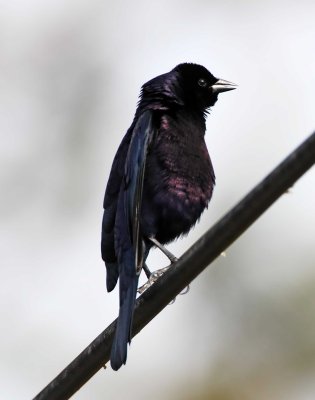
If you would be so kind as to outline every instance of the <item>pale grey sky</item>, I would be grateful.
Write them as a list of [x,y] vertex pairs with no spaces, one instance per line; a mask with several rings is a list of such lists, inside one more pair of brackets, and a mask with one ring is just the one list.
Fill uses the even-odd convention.
[[[216,76],[238,83],[239,89],[220,96],[208,119],[207,141],[217,177],[217,185],[209,209],[189,237],[174,243],[169,249],[179,255],[315,129],[315,27],[314,23],[315,5],[314,1],[185,1],[133,2],[37,0],[14,1],[2,0],[0,4],[0,101],[1,278],[0,301],[1,331],[0,392],[3,399],[31,398],[58,373],[118,315],[118,294],[105,292],[105,270],[99,251],[102,199],[114,152],[132,120],[141,84],[185,61],[202,63]],[[304,285],[315,281],[314,217],[315,175],[311,170],[227,251],[227,257],[218,260],[192,284],[189,294],[180,297],[133,340],[126,366],[116,373],[109,369],[100,372],[75,395],[74,399],[147,399],[182,399],[198,388],[234,381],[245,383],[261,379],[255,399],[310,399],[315,397],[315,358],[307,370],[290,369],[290,379],[282,378],[275,382],[268,374],[272,366],[288,364],[286,350],[281,350],[284,341],[293,349],[295,319],[314,304],[314,292],[307,292]],[[157,268],[167,262],[158,252],[152,252],[149,263]],[[311,314],[309,325],[303,332],[314,332],[315,314]],[[309,345],[307,352],[314,353],[315,342],[304,340]],[[305,293],[302,299],[295,293]]]

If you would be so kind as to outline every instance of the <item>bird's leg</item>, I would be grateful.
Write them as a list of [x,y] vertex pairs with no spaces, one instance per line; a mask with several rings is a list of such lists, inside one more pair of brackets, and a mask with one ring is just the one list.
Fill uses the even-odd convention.
[[152,277],[153,281],[153,282],[162,275],[170,268],[172,264],[178,261],[178,259],[168,250],[153,236],[149,237],[149,240],[157,247],[168,257],[171,262],[171,264],[170,265],[153,272],[151,276],[150,275],[150,280]]
[[146,264],[144,264],[143,268],[148,278],[148,281],[138,289],[138,293],[142,294],[145,290],[149,287],[161,276],[170,268],[172,264],[176,262],[178,259],[170,252],[158,241],[155,239],[156,238],[152,236],[148,239],[157,247],[168,257],[171,262],[171,264],[152,273],[150,273],[150,271]]
[[[149,240],[153,242],[170,260],[171,261],[171,265],[168,266],[164,268],[158,270],[152,273],[151,277],[150,275],[150,280],[152,277],[153,282],[171,267],[172,264],[176,262],[178,259],[158,241],[157,241],[155,237],[151,236],[153,237],[149,237]],[[183,295],[186,294],[190,290],[190,286],[189,285],[179,294]],[[175,300],[174,298],[173,303]]]
[[145,284],[138,288],[137,292],[140,294],[142,294],[146,289],[152,285],[154,281],[152,281],[152,277],[153,275],[148,267],[146,263],[144,263],[142,267],[148,279],[148,280]]
[[145,264],[147,263],[144,263],[143,268],[144,271],[148,279],[149,279],[152,274],[147,265]]
[[157,240],[154,236],[150,236],[152,237],[149,237],[149,240],[157,247],[168,257],[171,262],[171,263],[175,263],[178,259],[169,251],[158,241]]

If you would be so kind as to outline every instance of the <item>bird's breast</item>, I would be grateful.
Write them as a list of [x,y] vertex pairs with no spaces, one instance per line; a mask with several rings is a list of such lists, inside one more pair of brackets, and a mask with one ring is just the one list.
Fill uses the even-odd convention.
[[201,214],[207,206],[211,198],[214,183],[209,180],[207,185],[204,181],[202,185],[199,179],[194,180],[178,175],[176,176],[172,175],[166,180],[166,184],[156,197],[157,202],[160,203],[163,216],[167,218],[174,218],[183,220],[192,225],[198,220]]
[[187,233],[200,217],[201,214],[207,206],[211,198],[214,184],[214,174],[210,158],[203,137],[199,136],[196,140],[188,139],[182,136],[169,135],[156,143],[148,158],[144,188],[143,221],[144,226],[164,244],[183,234]]
[[195,224],[208,204],[212,194],[213,185],[209,183],[209,187],[205,190],[197,184],[179,176],[170,176],[165,183],[160,182],[159,188],[153,192],[149,191],[149,195],[145,188],[144,193],[143,212],[142,216],[144,231],[147,235],[154,235],[162,243],[167,243],[182,235],[187,233]]

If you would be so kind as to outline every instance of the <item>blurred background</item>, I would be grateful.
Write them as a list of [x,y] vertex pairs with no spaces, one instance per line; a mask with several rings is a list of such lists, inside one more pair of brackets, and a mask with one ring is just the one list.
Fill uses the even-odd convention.
[[[134,1],[54,0],[0,0],[0,180],[1,200],[0,361],[0,391],[2,399],[32,398],[96,337],[118,314],[118,292],[106,294],[105,269],[100,256],[100,236],[103,194],[116,149],[132,120],[140,87],[143,83],[185,61],[201,63],[217,76],[239,84],[238,90],[221,95],[207,122],[207,141],[217,177],[217,184],[210,207],[189,237],[170,245],[170,250],[179,256],[315,129],[315,27],[314,23],[315,5],[313,1],[189,1],[161,0],[157,2]],[[287,194],[282,196],[254,225],[200,276],[192,284],[189,294],[179,297],[133,340],[126,366],[117,373],[108,368],[95,375],[73,398],[78,399],[146,399],[283,400],[315,398],[315,170],[310,170]],[[149,265],[157,269],[168,262],[157,250],[150,254]]]

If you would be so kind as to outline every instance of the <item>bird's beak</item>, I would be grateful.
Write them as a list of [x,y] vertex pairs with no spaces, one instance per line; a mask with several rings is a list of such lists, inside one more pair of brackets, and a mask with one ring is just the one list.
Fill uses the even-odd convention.
[[227,91],[233,90],[237,88],[237,85],[233,83],[226,80],[220,79],[217,82],[210,87],[213,93],[215,93],[215,94]]

